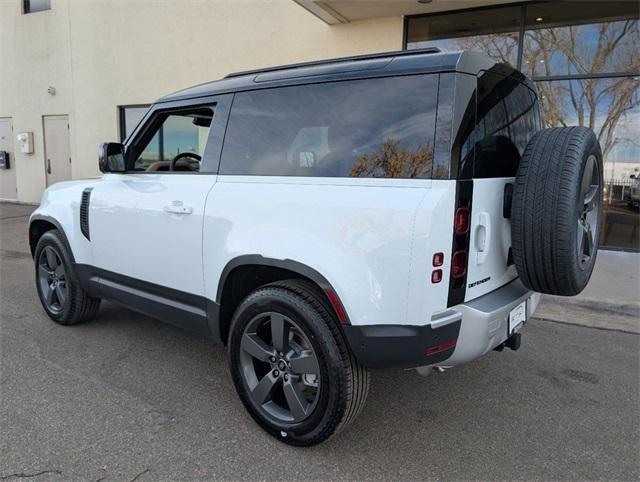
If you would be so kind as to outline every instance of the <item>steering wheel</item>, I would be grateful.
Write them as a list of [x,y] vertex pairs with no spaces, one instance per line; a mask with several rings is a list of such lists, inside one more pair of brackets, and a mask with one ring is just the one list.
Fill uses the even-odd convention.
[[200,162],[201,160],[202,159],[200,155],[193,153],[188,152],[184,152],[176,155],[170,162],[169,170],[171,171],[175,171],[176,163],[180,160],[187,157],[192,158]]

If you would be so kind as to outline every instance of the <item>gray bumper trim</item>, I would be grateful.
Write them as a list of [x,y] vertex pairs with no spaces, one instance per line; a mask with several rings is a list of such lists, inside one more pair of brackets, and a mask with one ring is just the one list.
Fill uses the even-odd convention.
[[[531,317],[537,307],[541,295],[528,290],[518,278],[510,283],[490,293],[466,303],[452,307],[445,313],[452,312],[460,314],[462,321],[457,345],[453,354],[440,365],[445,366],[455,366],[476,359],[494,348],[503,342],[508,338],[508,320],[510,311],[523,301],[527,299],[527,319]],[[434,320],[435,324],[440,320]]]

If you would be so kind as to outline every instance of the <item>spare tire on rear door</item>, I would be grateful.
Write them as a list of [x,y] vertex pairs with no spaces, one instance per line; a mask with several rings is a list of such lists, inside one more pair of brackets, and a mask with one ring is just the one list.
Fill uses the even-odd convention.
[[603,174],[601,148],[593,130],[582,127],[542,129],[528,143],[520,163],[515,183],[511,216],[511,227],[513,258],[520,278],[525,286],[537,292],[558,295],[571,296],[580,293],[588,283],[596,259],[601,221]]

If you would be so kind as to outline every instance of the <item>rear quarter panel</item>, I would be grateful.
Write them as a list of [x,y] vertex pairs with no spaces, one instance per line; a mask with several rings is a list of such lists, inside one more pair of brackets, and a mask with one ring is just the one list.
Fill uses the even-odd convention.
[[[452,182],[434,189],[430,180],[297,178],[234,176],[220,176],[209,196],[205,210],[204,233],[204,271],[206,292],[215,299],[222,270],[234,258],[245,255],[256,255],[281,260],[289,259],[313,268],[327,279],[341,300],[353,325],[425,323],[426,305],[439,301],[443,308],[446,304],[446,281],[431,292],[427,292],[427,252],[441,230],[431,229],[449,216],[453,203]],[[450,249],[450,234],[448,243],[438,240],[442,250]]]

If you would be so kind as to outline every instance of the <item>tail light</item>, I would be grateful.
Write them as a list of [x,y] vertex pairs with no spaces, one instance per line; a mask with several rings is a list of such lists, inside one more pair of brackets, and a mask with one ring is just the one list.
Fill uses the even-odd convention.
[[454,253],[452,258],[451,275],[454,279],[461,278],[465,276],[467,267],[467,250],[462,250]]
[[464,302],[466,289],[467,268],[471,226],[471,218],[473,187],[473,180],[469,179],[456,181],[456,194],[455,209],[453,219],[453,236],[451,266],[449,277],[449,292],[447,304],[448,308]]
[[455,234],[459,236],[468,233],[470,225],[470,211],[468,207],[461,207],[456,210],[455,214],[454,223],[454,230]]
[[436,283],[438,283],[442,281],[443,273],[442,269],[435,269],[437,270],[433,270],[431,277],[431,282],[435,284]]

